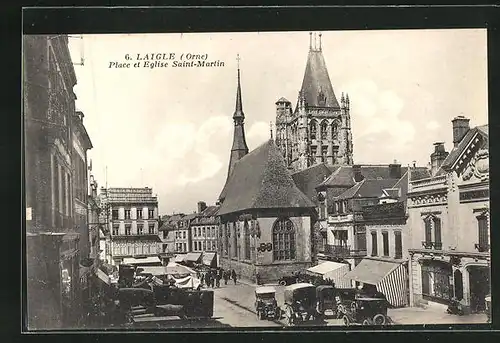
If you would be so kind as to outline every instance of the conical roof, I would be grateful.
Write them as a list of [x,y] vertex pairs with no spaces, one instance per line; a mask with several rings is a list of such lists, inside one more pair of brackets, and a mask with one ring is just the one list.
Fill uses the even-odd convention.
[[284,159],[279,149],[275,144],[273,140],[269,140],[239,160],[234,166],[234,170],[225,186],[221,196],[224,200],[219,211],[219,215],[253,209],[286,208],[314,208],[315,204],[297,188],[288,170]]
[[[317,107],[339,108],[340,107],[335,95],[329,76],[325,61],[321,50],[317,50],[311,49],[309,52],[304,76],[301,88],[301,91],[305,98],[306,102],[306,106]],[[321,97],[320,93],[324,95],[324,103],[321,102]]]

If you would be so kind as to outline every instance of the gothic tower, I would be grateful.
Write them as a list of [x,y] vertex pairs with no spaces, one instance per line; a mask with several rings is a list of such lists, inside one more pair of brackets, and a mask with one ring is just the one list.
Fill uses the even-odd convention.
[[[238,54],[237,59],[238,64],[237,71],[237,86],[236,99],[235,110],[233,114],[234,129],[233,140],[232,148],[231,149],[229,162],[228,171],[226,182],[227,183],[237,161],[247,154],[249,150],[246,143],[244,127],[244,121],[245,117],[243,112],[242,105],[241,87],[240,78],[240,71],[239,62],[240,58]],[[226,187],[224,185],[224,189],[219,197],[219,201],[222,202],[225,196],[225,191]]]
[[349,107],[349,99],[342,96],[341,104],[337,101],[322,52],[321,32],[319,36],[310,33],[309,51],[303,80],[296,107],[292,113],[290,103],[282,97],[276,104],[276,129],[280,134],[280,140],[277,136],[277,144],[282,150],[291,170],[302,170],[318,163],[349,165],[353,163],[352,142]]

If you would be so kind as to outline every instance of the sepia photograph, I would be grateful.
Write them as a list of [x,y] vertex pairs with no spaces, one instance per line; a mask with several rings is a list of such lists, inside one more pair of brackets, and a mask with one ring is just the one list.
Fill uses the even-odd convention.
[[349,328],[356,326],[396,328],[401,325],[458,324],[491,324],[491,291],[487,29],[414,29],[410,30],[351,30],[313,31],[23,35],[22,56],[23,123],[26,215],[26,311],[24,320],[27,330],[149,330],[256,328],[276,330],[286,327]]

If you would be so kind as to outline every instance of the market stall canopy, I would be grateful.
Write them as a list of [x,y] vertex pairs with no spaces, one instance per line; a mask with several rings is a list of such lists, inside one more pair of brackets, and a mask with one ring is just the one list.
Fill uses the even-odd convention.
[[111,284],[110,277],[100,269],[97,269],[97,274],[98,278],[106,284],[109,285]]
[[200,261],[201,257],[201,253],[188,253],[185,259],[186,262],[194,262],[196,263]]
[[337,288],[348,288],[352,287],[350,279],[346,278],[346,274],[350,271],[350,265],[346,263],[341,263],[329,261],[325,261],[313,267],[307,269],[307,272],[312,274],[321,275],[325,279],[330,279],[334,281]]
[[181,265],[178,264],[174,262],[170,262],[167,266],[167,273],[170,275],[177,274],[181,275],[185,274],[196,275],[196,271],[188,267]]
[[184,261],[186,257],[186,255],[184,254],[179,254],[175,256],[174,261],[174,262],[179,263]]
[[161,259],[157,256],[149,256],[151,257],[139,258],[125,258],[123,261],[124,264],[133,265],[138,265],[136,266],[143,265],[147,265],[156,264],[161,267]]
[[212,265],[214,262],[215,256],[216,258],[216,253],[212,253],[208,252],[210,253],[203,253],[202,262],[204,265],[208,266],[212,266]]
[[407,274],[406,265],[402,263],[377,259],[364,258],[355,268],[346,275],[347,278],[360,282],[368,284],[375,285],[378,291],[384,294],[391,305],[398,307],[406,305],[406,292],[407,294],[406,282]]

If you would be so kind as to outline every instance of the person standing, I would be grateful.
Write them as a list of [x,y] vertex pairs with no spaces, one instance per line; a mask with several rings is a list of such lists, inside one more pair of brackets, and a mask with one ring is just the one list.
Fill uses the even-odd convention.
[[229,271],[224,271],[223,276],[225,284],[226,286],[227,284],[230,276],[229,275]]
[[207,287],[211,287],[212,282],[211,273],[209,272],[207,272],[206,277],[206,281]]
[[257,285],[260,285],[261,284],[260,275],[257,271],[255,276]]
[[235,270],[233,269],[231,273],[231,276],[233,280],[235,285],[237,284],[237,276]]
[[216,271],[215,279],[216,283],[216,287],[219,288],[220,286],[220,281],[221,277],[219,272],[218,274]]

